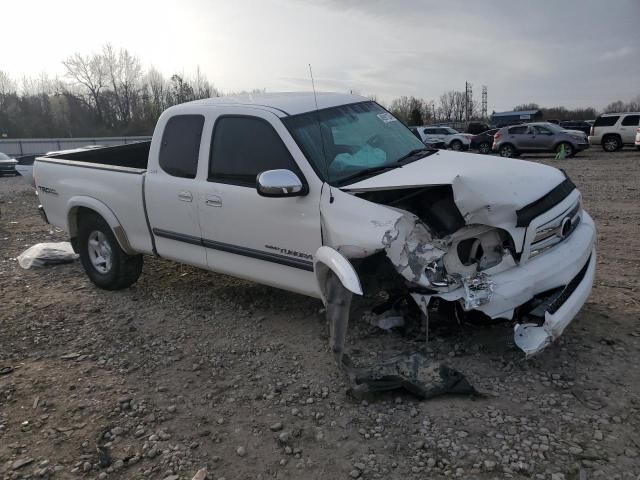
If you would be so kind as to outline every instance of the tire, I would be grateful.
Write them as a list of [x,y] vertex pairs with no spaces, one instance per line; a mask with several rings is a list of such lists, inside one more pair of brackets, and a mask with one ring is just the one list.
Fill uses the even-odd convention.
[[510,144],[503,144],[499,149],[499,153],[501,157],[510,158],[516,155],[516,152],[514,147]]
[[555,151],[556,153],[560,153],[562,146],[564,146],[565,152],[567,158],[572,157],[577,153],[575,149],[571,143],[567,142],[562,142],[556,146]]
[[606,135],[602,140],[602,147],[604,151],[609,152],[613,152],[618,150],[622,147],[622,143],[619,137],[615,135]]
[[94,213],[89,213],[81,216],[79,220],[77,244],[81,262],[88,277],[97,286],[106,290],[117,290],[127,288],[137,281],[142,271],[143,261],[142,255],[128,255],[120,247],[110,227],[102,217]]
[[455,151],[461,151],[463,147],[462,142],[458,140],[453,140],[450,144],[450,148]]
[[487,154],[491,153],[491,144],[487,142],[482,142],[478,147],[478,149],[479,153],[483,154]]

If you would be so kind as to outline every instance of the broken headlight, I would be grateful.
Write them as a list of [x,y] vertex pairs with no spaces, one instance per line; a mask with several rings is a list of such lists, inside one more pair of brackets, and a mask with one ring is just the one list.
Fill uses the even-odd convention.
[[511,238],[507,232],[496,228],[485,226],[471,226],[457,232],[451,236],[448,251],[443,260],[444,268],[452,275],[459,275],[464,278],[489,269],[498,265],[502,262],[506,251],[510,250]]

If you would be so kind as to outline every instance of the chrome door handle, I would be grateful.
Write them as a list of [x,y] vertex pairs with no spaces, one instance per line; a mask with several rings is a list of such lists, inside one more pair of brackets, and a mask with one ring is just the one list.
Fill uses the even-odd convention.
[[183,191],[178,193],[178,199],[182,201],[188,202],[192,202],[193,197],[192,196],[191,192],[185,191]]
[[208,206],[217,207],[221,207],[222,205],[222,200],[219,196],[213,195],[207,195],[206,197],[205,204]]

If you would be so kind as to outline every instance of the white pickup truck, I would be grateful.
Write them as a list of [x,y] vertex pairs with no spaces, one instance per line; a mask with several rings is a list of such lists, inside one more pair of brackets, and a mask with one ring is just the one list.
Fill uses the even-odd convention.
[[160,116],[151,142],[61,153],[35,159],[34,176],[45,220],[67,232],[89,278],[102,289],[123,289],[134,283],[141,273],[144,255],[153,255],[323,299],[326,306],[334,354],[342,356],[352,296],[402,298],[417,305],[419,314],[428,316],[434,306],[449,305],[457,318],[469,314],[514,321],[515,343],[527,354],[535,354],[560,335],[587,299],[594,279],[596,262],[594,221],[582,208],[580,193],[562,171],[544,165],[518,160],[429,149],[383,107],[361,96],[327,93],[305,93],[289,93],[207,99],[171,107]]

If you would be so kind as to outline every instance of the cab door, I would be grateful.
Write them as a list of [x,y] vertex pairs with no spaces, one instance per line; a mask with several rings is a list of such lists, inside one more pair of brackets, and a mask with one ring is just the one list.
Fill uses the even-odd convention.
[[[317,297],[317,285],[313,271],[313,255],[322,244],[319,208],[321,183],[284,126],[277,116],[269,111],[248,107],[235,107],[228,110],[219,109],[209,135],[210,141],[207,182],[202,187],[202,200],[200,206],[200,225],[209,268],[216,271]],[[275,198],[261,196],[257,190],[257,176],[266,170],[285,169],[294,172],[306,187],[304,195]]]
[[162,257],[200,267],[207,267],[206,252],[202,245],[198,211],[198,197],[199,183],[204,181],[197,176],[205,118],[202,114],[190,113],[175,115],[167,119],[161,118],[156,131],[163,132],[161,141],[153,144],[150,153],[150,158],[158,158],[158,166],[148,171],[145,178],[143,194],[147,211],[149,225],[153,235],[157,254]]

